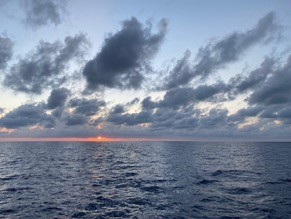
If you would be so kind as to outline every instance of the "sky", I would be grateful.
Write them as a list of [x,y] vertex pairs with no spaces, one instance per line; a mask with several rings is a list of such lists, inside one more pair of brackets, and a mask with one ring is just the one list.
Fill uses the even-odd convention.
[[140,1],[126,0],[122,1],[112,0],[0,0],[0,141],[34,139],[90,140],[94,139],[191,140],[283,140],[291,140],[291,25],[291,1],[241,0],[237,1],[227,0],[216,1],[180,0]]

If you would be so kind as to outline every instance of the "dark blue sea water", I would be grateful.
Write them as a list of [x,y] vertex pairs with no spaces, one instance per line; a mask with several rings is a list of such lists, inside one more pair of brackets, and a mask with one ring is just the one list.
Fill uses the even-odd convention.
[[181,142],[137,143],[0,143],[0,218],[111,218],[115,217],[134,218],[208,218],[231,217],[254,218],[291,218],[291,143],[211,143]]

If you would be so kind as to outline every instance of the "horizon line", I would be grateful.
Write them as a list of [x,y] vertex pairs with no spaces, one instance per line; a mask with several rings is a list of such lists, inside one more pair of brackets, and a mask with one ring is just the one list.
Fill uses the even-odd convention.
[[112,142],[291,142],[291,139],[255,139],[249,140],[251,139],[246,139],[240,138],[242,139],[223,138],[225,139],[219,138],[214,138],[210,139],[202,138],[191,138],[193,139],[187,138],[116,138],[102,137],[97,137],[80,138],[72,137],[60,137],[46,138],[42,137],[36,138],[31,137],[25,138],[26,137],[14,138],[0,138],[0,142],[89,142],[96,143],[101,142],[99,143]]

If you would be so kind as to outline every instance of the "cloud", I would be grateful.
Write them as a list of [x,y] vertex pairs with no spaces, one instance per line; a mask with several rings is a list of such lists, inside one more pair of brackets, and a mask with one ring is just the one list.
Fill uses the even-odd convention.
[[67,99],[70,93],[68,89],[64,88],[58,88],[60,89],[56,89],[52,90],[47,102],[47,108],[50,109],[55,109],[59,107],[63,107],[64,106]]
[[64,118],[65,122],[66,125],[68,126],[72,126],[83,125],[88,124],[88,117],[84,115],[80,114],[71,114],[73,115],[68,115]]
[[107,121],[119,125],[123,125],[132,126],[140,124],[152,122],[152,114],[151,112],[147,112],[141,111],[143,112],[131,114],[125,113],[127,114],[120,114],[112,113],[107,117]]
[[50,24],[59,25],[62,21],[64,16],[63,16],[66,11],[67,5],[67,0],[25,0],[23,3],[22,1],[25,12],[25,14],[24,23],[33,28],[34,29]]
[[164,96],[163,100],[159,102],[159,106],[162,107],[173,107],[186,106],[190,103],[197,103],[201,101],[204,101],[213,97],[217,94],[222,92],[226,92],[229,88],[223,83],[221,82],[216,84],[210,85],[201,85],[196,88],[175,88],[168,91],[166,93]]
[[17,63],[12,66],[6,74],[4,80],[4,85],[16,91],[33,94],[41,94],[43,90],[51,87],[53,88],[60,85],[67,79],[68,75],[64,73],[70,61],[74,59],[81,58],[87,50],[88,40],[84,34],[78,34],[74,36],[69,36],[65,38],[64,43],[58,41],[51,43],[41,41],[35,50],[27,54],[24,58],[20,58]]
[[121,30],[114,34],[109,35],[104,42],[100,52],[96,56],[96,57],[87,63],[84,68],[83,74],[87,82],[87,90],[92,91],[99,89],[101,87],[118,88],[122,89],[139,88],[144,80],[144,74],[148,73],[149,62],[157,52],[166,35],[167,23],[164,19],[160,21],[158,33],[152,33],[151,24],[145,26],[134,17],[129,20],[123,21]]
[[210,43],[204,47],[200,48],[196,57],[197,63],[193,64],[189,61],[190,55],[190,51],[186,51],[184,57],[178,61],[167,77],[166,76],[163,86],[159,89],[169,89],[174,88],[180,86],[186,85],[190,82],[195,78],[205,79],[216,70],[222,68],[227,64],[238,60],[241,55],[248,49],[258,43],[265,42],[270,39],[279,28],[279,26],[275,24],[275,16],[274,12],[271,12],[259,20],[257,24],[254,28],[244,32],[235,32],[217,41]]
[[275,60],[271,58],[266,57],[262,63],[261,63],[260,67],[252,71],[246,76],[240,74],[230,79],[229,86],[233,87],[234,88],[236,93],[240,93],[253,89],[257,88],[258,85],[264,83],[268,76],[273,72],[274,68]]
[[74,109],[73,112],[79,114],[81,114],[87,116],[92,116],[98,113],[99,110],[107,104],[102,100],[92,99],[88,99],[82,98],[84,99],[74,99],[70,100],[69,105],[71,107]]
[[285,65],[276,69],[273,71],[271,76],[266,79],[264,83],[259,86],[250,96],[249,99],[249,104],[253,105],[254,104],[261,104],[265,105],[280,104],[291,103],[291,85],[291,55],[290,55]]
[[70,100],[67,107],[69,107],[73,110],[69,113],[66,112],[63,118],[64,123],[68,126],[74,126],[91,125],[95,126],[100,122],[99,119],[93,119],[92,116],[97,115],[106,105],[105,101],[96,99],[75,98]]
[[40,125],[44,127],[49,128],[53,127],[55,123],[55,121],[53,117],[45,113],[45,111],[42,105],[27,104],[19,107],[7,113],[4,117],[0,118],[0,127],[2,127],[10,129],[15,129],[23,127],[31,126],[36,125]]
[[183,87],[174,88],[167,91],[164,96],[162,100],[156,102],[152,101],[150,97],[146,97],[142,102],[142,106],[144,109],[165,108],[170,108],[177,109],[180,107],[185,107],[191,104],[196,104],[202,101],[218,101],[219,97],[217,94],[223,94],[228,92],[230,88],[222,82],[218,82],[218,83],[210,85],[201,85],[195,88]]
[[116,125],[129,126],[135,126],[140,125],[139,129],[144,133],[142,127],[146,127],[146,131],[154,133],[170,133],[176,129],[176,136],[180,131],[183,132],[192,131],[211,130],[218,129],[216,130],[230,128],[235,129],[234,125],[228,117],[228,111],[225,109],[215,108],[206,113],[195,107],[191,106],[186,106],[178,110],[171,108],[158,108],[155,110],[143,110],[137,113],[122,113],[116,114],[112,113],[107,117],[106,121],[112,123]]
[[112,108],[110,113],[113,114],[118,114],[126,112],[125,111],[124,106],[120,104],[117,105]]
[[0,70],[3,69],[5,69],[7,65],[7,62],[12,58],[13,52],[13,43],[10,38],[6,37],[4,37],[0,36]]

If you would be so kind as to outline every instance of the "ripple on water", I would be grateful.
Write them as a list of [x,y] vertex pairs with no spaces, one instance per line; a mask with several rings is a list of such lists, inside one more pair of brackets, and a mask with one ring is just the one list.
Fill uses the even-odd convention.
[[72,214],[72,218],[81,218],[87,215],[86,214],[86,213],[81,211],[80,212],[76,212]]
[[150,200],[142,198],[135,197],[137,198],[130,198],[126,200],[126,203],[134,205],[142,206],[145,205],[152,205]]
[[110,217],[124,218],[128,218],[130,215],[129,216],[130,211],[128,209],[124,209],[126,210],[120,211],[117,210],[111,211],[105,214],[105,216]]
[[20,175],[12,174],[14,175],[9,175],[0,177],[0,181],[6,181],[18,178],[19,176]]
[[137,174],[139,173],[131,172],[127,172],[123,175],[125,175],[125,177],[131,177],[139,175]]
[[259,174],[259,173],[251,171],[245,170],[237,170],[233,169],[235,170],[217,170],[211,173],[212,176],[220,176],[225,175],[229,176],[234,175],[249,174]]
[[268,184],[273,184],[271,185],[280,184],[284,184],[288,183],[286,184],[291,183],[291,179],[289,178],[279,178],[281,179],[277,179],[276,181],[269,181],[265,183]]
[[140,187],[140,189],[147,192],[156,193],[156,194],[159,193],[164,192],[165,189],[158,186],[144,186]]
[[235,187],[237,188],[226,189],[226,191],[230,194],[240,195],[245,194],[251,194],[252,192],[253,191],[245,187]]
[[196,185],[205,185],[212,184],[216,182],[218,182],[218,180],[214,180],[204,179],[196,183]]
[[[208,218],[233,217],[238,216],[242,218],[291,218],[290,164],[291,144],[284,147],[272,147],[254,144],[246,149],[243,145],[231,144],[222,144],[218,146],[211,144],[185,143],[119,143],[117,148],[116,143],[98,144],[71,143],[23,144],[0,144],[1,165],[0,170],[0,218],[79,218],[83,219],[104,218]],[[7,163],[7,160],[13,160],[15,156],[22,158],[15,163]],[[240,157],[234,155],[230,149],[244,156]],[[273,150],[281,156],[272,157]]]
[[98,205],[95,203],[89,203],[89,204],[85,206],[85,210],[90,211],[94,211],[100,209],[99,205]]
[[108,198],[101,196],[100,196],[96,198],[97,203],[101,206],[104,207],[114,207],[122,204],[118,201]]

